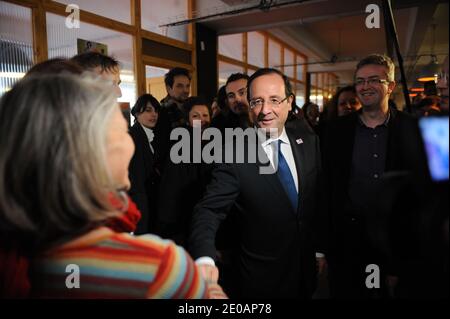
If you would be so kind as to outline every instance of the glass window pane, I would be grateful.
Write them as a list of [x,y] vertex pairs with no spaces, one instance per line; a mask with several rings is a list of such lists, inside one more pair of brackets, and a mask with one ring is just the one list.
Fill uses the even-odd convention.
[[242,49],[243,43],[243,34],[232,34],[230,35],[219,36],[218,43],[219,41],[219,54],[235,59],[239,61],[243,61],[243,53]]
[[231,74],[240,72],[244,72],[243,68],[237,65],[230,64],[225,62],[219,61],[219,68],[218,72],[219,76],[218,82],[219,86],[220,87],[226,83],[227,79]]
[[315,73],[311,73],[310,77],[311,85],[312,87],[316,88],[317,86],[317,74]]
[[316,101],[317,101],[316,103],[319,107],[319,111],[322,112],[323,108],[323,102],[324,98],[323,95],[323,91],[319,89],[318,91],[317,89],[316,96]]
[[297,56],[297,80],[299,80],[303,81],[303,71],[305,66],[304,63],[306,62],[304,58],[302,56],[298,55]]
[[248,47],[247,51],[248,57],[247,56],[248,62],[249,64],[260,67],[265,67],[264,62],[265,64],[264,57],[264,36],[257,32],[249,32],[247,35],[248,39],[247,40]]
[[269,67],[273,67],[281,70],[280,66],[281,62],[281,45],[273,40],[269,39],[269,45],[268,43],[269,51],[269,58],[268,56],[269,62]]
[[33,44],[31,18],[31,9],[2,1],[0,1],[0,96],[7,91],[19,80],[24,76],[33,63]]
[[296,103],[298,107],[302,108],[305,102],[305,91],[304,84],[300,83],[296,83],[295,89],[296,99]]
[[167,93],[164,80],[164,77],[167,72],[169,72],[169,69],[152,66],[146,65],[146,92],[151,94],[159,101],[166,97]]
[[131,14],[130,1],[116,0],[94,0],[96,1],[88,0],[56,0],[56,2],[62,3],[67,5],[72,4],[78,5],[80,10],[86,11],[118,21],[129,24],[131,24]]
[[324,90],[329,91],[328,83],[329,79],[329,77],[328,73],[324,73],[323,76],[323,86]]
[[314,87],[311,88],[310,101],[313,103],[317,104],[317,89]]
[[293,67],[294,61],[294,54],[291,50],[285,49],[284,52],[284,71],[285,75],[291,78],[294,78],[294,65]]
[[133,44],[132,36],[93,25],[87,23],[83,23],[83,27],[70,29],[66,28],[65,23],[65,17],[47,13],[47,24],[48,54],[49,58],[60,57],[71,57],[77,54],[77,39],[82,39],[101,43],[107,45],[107,54],[119,60],[121,68],[120,75],[122,80],[120,87],[122,91],[122,97],[117,101],[122,102],[127,102],[132,106],[136,100],[136,81],[134,75]]
[[322,73],[320,73],[317,75],[318,79],[318,87],[322,89],[323,89],[323,85],[324,83],[323,78],[324,74]]
[[163,25],[188,19],[188,0],[175,0],[153,1],[144,0],[146,1],[141,1],[141,20],[142,28],[149,31],[166,36],[167,37],[188,43],[188,24],[178,26],[162,27]]

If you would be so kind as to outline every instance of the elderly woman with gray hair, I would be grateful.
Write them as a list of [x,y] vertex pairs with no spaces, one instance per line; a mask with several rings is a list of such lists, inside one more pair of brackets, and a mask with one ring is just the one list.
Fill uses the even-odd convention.
[[[29,277],[32,297],[69,298],[199,298],[226,297],[219,286],[205,282],[189,255],[181,248],[170,242],[153,235],[136,236],[118,232],[108,227],[110,219],[124,214],[129,203],[124,193],[130,186],[128,175],[128,166],[135,148],[127,131],[127,124],[120,111],[113,91],[109,85],[97,79],[66,74],[58,75],[29,76],[17,84],[0,99],[0,226],[0,269],[5,266],[2,262],[12,255],[21,257],[8,259],[10,263],[26,259],[29,265]],[[4,293],[8,272],[0,271],[0,293]]]

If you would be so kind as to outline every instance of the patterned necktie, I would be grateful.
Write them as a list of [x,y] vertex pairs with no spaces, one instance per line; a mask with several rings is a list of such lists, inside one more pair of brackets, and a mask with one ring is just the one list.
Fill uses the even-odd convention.
[[283,141],[277,140],[275,145],[278,152],[278,164],[277,175],[286,192],[293,207],[295,212],[297,212],[298,202],[298,194],[295,185],[294,179],[290,170],[287,162],[281,151],[280,143]]

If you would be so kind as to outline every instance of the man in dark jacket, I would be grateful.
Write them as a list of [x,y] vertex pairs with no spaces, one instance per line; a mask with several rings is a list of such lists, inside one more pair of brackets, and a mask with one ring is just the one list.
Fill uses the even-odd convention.
[[215,236],[220,224],[226,217],[233,205],[237,208],[235,236],[239,242],[239,253],[236,265],[237,275],[235,294],[231,297],[254,298],[311,298],[316,282],[316,253],[321,251],[315,237],[316,197],[319,185],[320,159],[318,138],[309,129],[287,128],[285,124],[293,98],[292,89],[286,76],[276,69],[260,69],[250,77],[248,87],[249,104],[254,122],[259,128],[276,130],[265,142],[255,144],[247,143],[254,149],[258,148],[259,152],[276,171],[271,174],[261,173],[261,163],[255,163],[245,159],[243,163],[221,163],[212,171],[212,178],[203,198],[194,209],[191,231],[190,250],[205,276],[211,280],[217,280]]
[[[321,137],[325,187],[321,192],[323,196],[324,210],[328,213],[330,230],[328,259],[331,295],[336,298],[372,298],[387,297],[390,289],[392,291],[398,278],[393,260],[389,254],[392,242],[389,236],[389,211],[385,215],[380,208],[382,203],[388,200],[390,194],[385,184],[393,182],[395,176],[405,176],[417,182],[426,169],[417,122],[412,116],[388,107],[388,99],[395,87],[393,62],[388,56],[373,54],[359,61],[355,75],[355,87],[363,109],[328,123]],[[372,282],[369,276],[376,269]],[[397,232],[394,236],[402,236]]]

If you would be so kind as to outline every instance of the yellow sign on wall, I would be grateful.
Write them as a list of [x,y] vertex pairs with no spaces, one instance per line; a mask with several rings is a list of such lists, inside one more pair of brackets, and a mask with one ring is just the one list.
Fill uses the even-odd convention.
[[104,55],[108,55],[108,49],[106,44],[99,43],[97,42],[80,39],[77,39],[77,50],[78,54],[86,52],[96,52],[100,53]]

